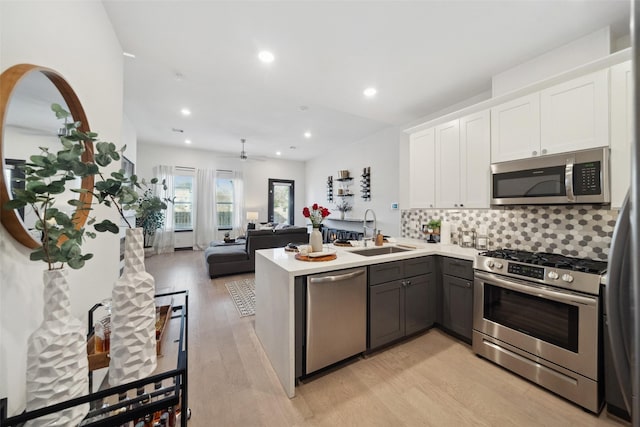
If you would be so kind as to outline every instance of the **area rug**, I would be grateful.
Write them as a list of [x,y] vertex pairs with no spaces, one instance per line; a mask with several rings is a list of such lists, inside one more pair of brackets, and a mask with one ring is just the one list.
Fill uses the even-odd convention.
[[245,279],[232,282],[224,283],[241,317],[255,315],[255,284],[254,279]]

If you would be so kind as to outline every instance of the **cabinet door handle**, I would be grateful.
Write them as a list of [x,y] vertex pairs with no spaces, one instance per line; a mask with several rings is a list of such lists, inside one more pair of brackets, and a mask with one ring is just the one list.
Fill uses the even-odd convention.
[[472,287],[471,286],[471,283],[469,282],[467,283],[466,283],[465,287],[468,288]]
[[537,154],[537,151],[533,151],[532,154],[533,156],[537,156],[538,152]]
[[406,281],[406,286],[411,286],[411,281],[409,280]]
[[547,149],[542,149],[541,152],[543,155],[546,154],[547,154]]
[[461,203],[460,206],[461,207],[465,206]]
[[406,281],[403,280],[401,283],[402,286],[405,287],[407,286]]

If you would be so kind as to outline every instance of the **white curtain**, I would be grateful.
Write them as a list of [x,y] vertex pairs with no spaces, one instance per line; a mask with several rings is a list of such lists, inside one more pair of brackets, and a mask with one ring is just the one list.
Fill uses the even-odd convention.
[[232,226],[234,235],[237,237],[245,234],[244,227],[245,220],[244,205],[244,189],[242,172],[236,170],[233,174],[234,199],[233,204],[233,222]]
[[196,173],[195,192],[195,212],[194,233],[195,249],[203,250],[207,248],[212,241],[216,239],[217,220],[215,194],[216,184],[216,171],[208,169],[198,169]]
[[[168,206],[165,212],[165,219],[163,227],[157,230],[154,241],[154,248],[157,253],[167,253],[174,252],[175,248],[174,217],[174,208],[173,203],[167,203]],[[173,200],[174,196],[174,166],[159,165],[153,168],[153,176],[159,180],[158,185],[154,185],[154,194],[163,199],[169,199]],[[166,191],[162,185],[163,179],[167,188]]]

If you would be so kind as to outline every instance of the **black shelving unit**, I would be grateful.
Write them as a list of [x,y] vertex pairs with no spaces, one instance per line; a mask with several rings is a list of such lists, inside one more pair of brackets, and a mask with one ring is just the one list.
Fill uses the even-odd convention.
[[365,201],[371,201],[371,195],[370,172],[370,167],[365,167],[361,176],[361,198]]
[[327,181],[327,201],[329,202],[333,202],[334,198],[333,191],[333,176],[328,176]]
[[[178,291],[156,295],[156,299],[166,297],[185,298],[183,303],[174,305],[172,309],[171,320],[179,319],[180,325],[178,344],[177,364],[176,368],[153,375],[147,378],[93,392],[89,392],[85,395],[56,404],[7,418],[0,412],[0,425],[4,427],[21,426],[27,421],[79,405],[90,404],[90,411],[79,426],[104,427],[118,426],[168,408],[180,406],[182,410],[180,421],[181,427],[186,427],[190,414],[188,403],[188,291]],[[117,403],[117,396],[122,393],[127,393],[127,400]],[[138,397],[136,391],[142,388],[146,392]],[[90,310],[91,314],[101,304],[97,304]],[[159,389],[154,387],[157,382],[163,384]],[[168,387],[163,385],[169,383]]]

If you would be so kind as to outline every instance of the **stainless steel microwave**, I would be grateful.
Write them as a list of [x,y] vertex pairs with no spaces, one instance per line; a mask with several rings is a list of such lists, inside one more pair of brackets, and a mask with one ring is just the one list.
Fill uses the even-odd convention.
[[569,204],[610,204],[609,148],[599,148],[554,155],[491,164],[492,185],[491,205]]

